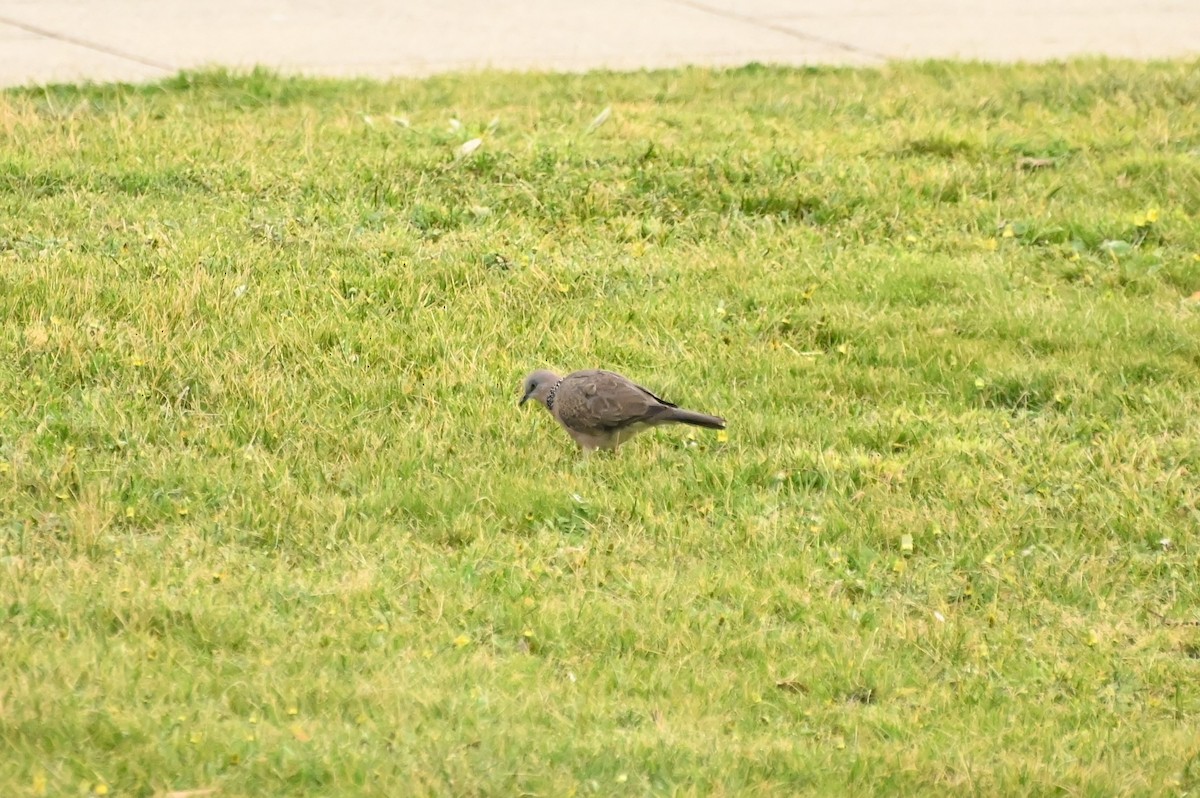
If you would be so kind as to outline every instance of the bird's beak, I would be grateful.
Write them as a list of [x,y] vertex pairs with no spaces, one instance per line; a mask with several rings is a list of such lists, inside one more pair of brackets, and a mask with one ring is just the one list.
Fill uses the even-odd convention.
[[523,406],[529,398],[529,394],[526,394],[522,396],[522,397],[519,401],[518,405]]

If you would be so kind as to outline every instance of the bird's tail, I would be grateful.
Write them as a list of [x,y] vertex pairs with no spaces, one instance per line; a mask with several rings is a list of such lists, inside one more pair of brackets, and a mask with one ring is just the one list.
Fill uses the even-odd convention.
[[671,421],[712,429],[725,429],[726,423],[723,418],[679,408],[672,408],[670,413],[665,417]]

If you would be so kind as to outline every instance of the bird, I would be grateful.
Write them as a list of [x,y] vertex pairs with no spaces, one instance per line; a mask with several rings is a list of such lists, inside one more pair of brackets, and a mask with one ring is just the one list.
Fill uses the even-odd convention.
[[616,450],[618,446],[640,432],[659,425],[679,423],[723,431],[727,425],[723,418],[680,408],[620,374],[600,369],[578,370],[563,377],[544,369],[531,372],[524,380],[519,407],[532,399],[544,406],[587,455],[596,450]]

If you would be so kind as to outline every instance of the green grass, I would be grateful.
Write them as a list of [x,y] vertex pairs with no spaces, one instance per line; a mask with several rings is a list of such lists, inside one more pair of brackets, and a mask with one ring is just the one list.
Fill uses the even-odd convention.
[[[0,92],[0,793],[144,795],[212,788],[220,795],[1196,795],[1200,787],[1200,306],[1200,64],[1087,61],[1045,66],[899,65],[876,71],[748,69],[571,76],[470,75],[379,84],[201,72],[150,86],[53,87]],[[515,406],[528,369],[616,368],[682,405],[728,417],[728,440],[680,428],[656,431],[586,463],[542,409]],[[613,117],[590,133],[587,125],[607,105]]]

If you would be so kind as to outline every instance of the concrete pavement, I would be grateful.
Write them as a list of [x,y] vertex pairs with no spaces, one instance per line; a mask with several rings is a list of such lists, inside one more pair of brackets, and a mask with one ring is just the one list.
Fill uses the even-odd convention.
[[1148,58],[1200,55],[1200,0],[719,0],[95,0],[0,0],[0,86],[64,81],[160,79],[181,69],[218,65],[242,68],[261,65],[287,72],[349,76],[417,75],[482,68],[570,70],[762,63],[871,65],[894,59],[956,57],[1001,61],[1054,59],[1087,54]]

